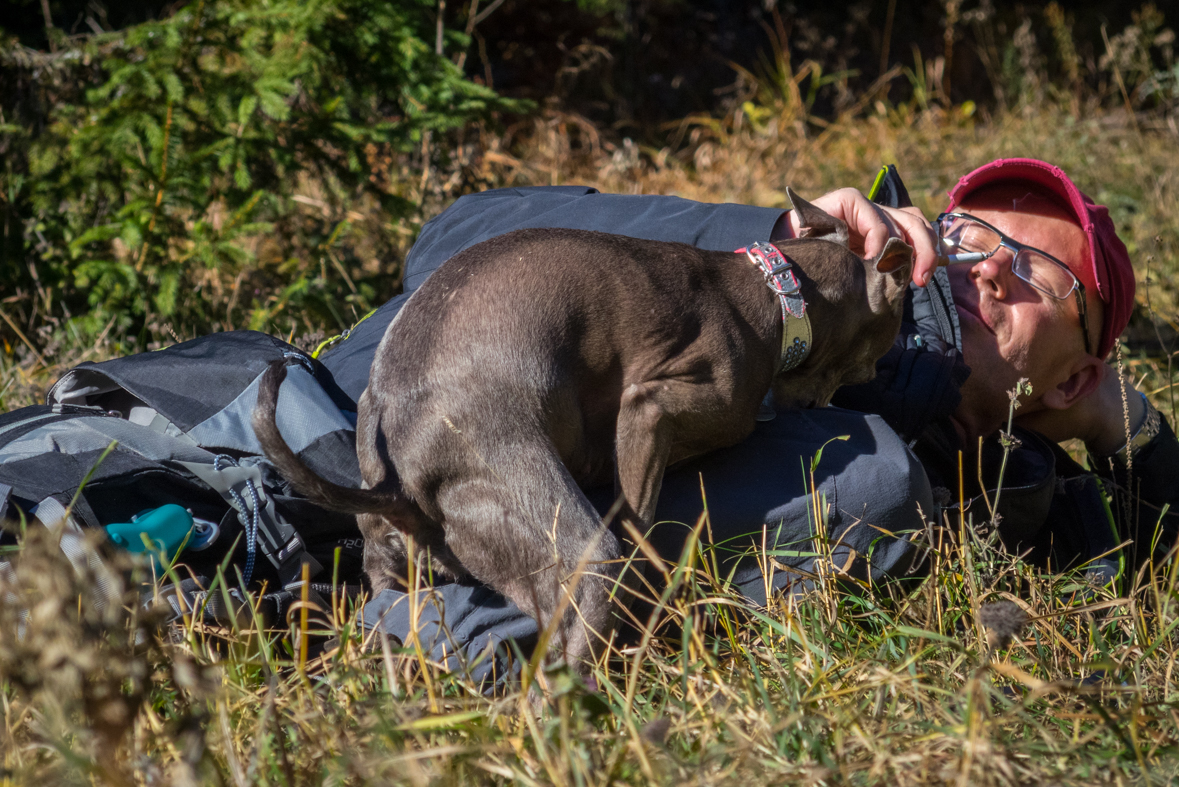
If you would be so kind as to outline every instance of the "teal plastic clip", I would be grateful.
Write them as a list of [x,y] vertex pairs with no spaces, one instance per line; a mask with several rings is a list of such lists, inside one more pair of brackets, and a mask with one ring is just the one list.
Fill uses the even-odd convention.
[[133,553],[149,553],[156,575],[162,574],[165,566],[174,560],[183,545],[196,549],[201,549],[209,545],[216,537],[216,525],[199,520],[195,520],[191,512],[179,505],[167,504],[158,508],[145,511],[133,517],[131,522],[108,525],[104,528],[113,543]]

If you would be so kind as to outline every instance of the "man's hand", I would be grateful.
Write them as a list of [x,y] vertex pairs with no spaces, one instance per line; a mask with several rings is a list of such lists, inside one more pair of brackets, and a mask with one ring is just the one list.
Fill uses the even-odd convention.
[[[1117,370],[1105,364],[1103,379],[1090,394],[1078,400],[1070,408],[1062,410],[1044,409],[1016,419],[1016,423],[1039,432],[1056,442],[1077,438],[1081,439],[1090,453],[1099,456],[1111,455],[1121,449],[1127,442],[1126,414],[1124,410],[1122,388]],[[1132,435],[1145,418],[1145,407],[1140,393],[1127,381],[1125,385],[1125,401],[1128,411],[1129,431]]]
[[[875,257],[883,248],[889,237],[898,237],[914,248],[913,282],[919,286],[926,286],[937,265],[937,238],[932,226],[916,207],[897,209],[884,207],[874,204],[855,188],[843,188],[817,198],[812,203],[834,217],[842,220],[848,225],[851,250],[865,258]],[[788,213],[792,233],[797,238],[801,228],[796,210]]]

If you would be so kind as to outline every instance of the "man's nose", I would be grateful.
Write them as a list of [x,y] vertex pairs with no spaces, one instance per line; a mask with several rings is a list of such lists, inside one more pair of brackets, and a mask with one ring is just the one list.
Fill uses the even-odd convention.
[[990,289],[992,297],[998,300],[1003,300],[1007,297],[1011,283],[1012,271],[1010,255],[1005,248],[1001,248],[998,252],[986,259],[976,263],[972,267],[972,271],[978,279],[982,285]]

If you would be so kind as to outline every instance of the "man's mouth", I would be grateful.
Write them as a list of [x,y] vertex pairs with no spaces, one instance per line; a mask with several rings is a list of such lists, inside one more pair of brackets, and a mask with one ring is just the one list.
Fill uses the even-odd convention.
[[961,314],[969,315],[973,320],[979,323],[989,332],[994,333],[994,329],[980,307],[979,298],[975,294],[972,298],[971,295],[962,296],[954,295],[954,301],[956,306]]

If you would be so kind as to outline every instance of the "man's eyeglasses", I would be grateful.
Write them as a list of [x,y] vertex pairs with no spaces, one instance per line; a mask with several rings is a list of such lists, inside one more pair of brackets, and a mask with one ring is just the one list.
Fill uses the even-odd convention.
[[1063,262],[1046,253],[1018,242],[982,220],[965,213],[951,212],[939,215],[936,221],[940,244],[939,253],[950,263],[977,263],[989,258],[1005,247],[1012,252],[1012,271],[1016,276],[1036,289],[1058,300],[1063,300],[1073,293],[1077,303],[1086,353],[1091,353],[1084,286]]

